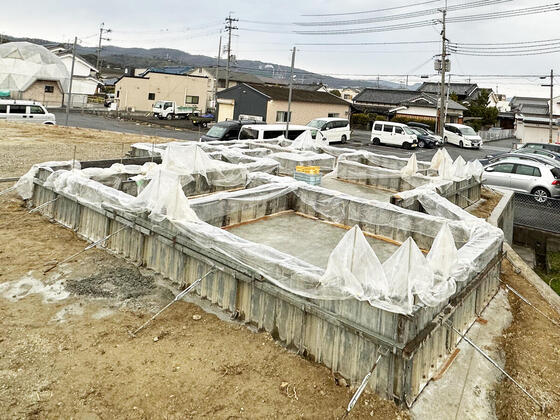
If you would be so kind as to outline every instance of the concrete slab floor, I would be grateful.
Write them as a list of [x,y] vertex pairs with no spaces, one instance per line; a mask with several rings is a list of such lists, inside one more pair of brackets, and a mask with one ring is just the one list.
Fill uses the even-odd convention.
[[[280,251],[299,258],[304,261],[322,268],[326,268],[329,256],[347,231],[348,230],[292,213],[278,215],[270,218],[230,228],[230,232],[242,238],[258,243],[270,246]],[[398,249],[397,245],[378,239],[365,236],[368,242],[375,252],[381,262],[385,261]]]
[[[459,353],[449,368],[439,380],[430,382],[422,392],[410,411],[413,419],[462,419],[496,419],[495,406],[494,386],[501,378],[501,373],[468,343],[461,341],[458,347]],[[500,349],[496,344],[496,340],[509,325],[512,319],[511,311],[507,297],[507,292],[501,290],[490,303],[480,316],[489,322],[484,324],[476,322],[466,336],[503,367],[504,363],[503,356]],[[519,389],[519,399],[525,397]]]
[[321,187],[340,192],[357,197],[385,202],[390,202],[390,198],[393,193],[389,191],[376,188],[372,186],[361,185],[359,184],[342,181],[333,177],[323,177],[321,181]]

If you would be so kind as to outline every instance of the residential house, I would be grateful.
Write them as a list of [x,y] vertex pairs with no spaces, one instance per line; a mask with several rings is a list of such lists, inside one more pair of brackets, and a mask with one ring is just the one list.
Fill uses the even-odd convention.
[[[524,143],[533,142],[548,143],[550,138],[550,115],[549,113],[550,99],[530,97],[514,97],[510,102],[511,111],[515,120],[514,125],[516,138],[520,140]],[[553,142],[560,142],[560,113],[553,115]],[[553,99],[553,105],[559,105],[554,103]]]
[[[439,100],[437,96],[427,93],[404,89],[387,89],[367,88],[354,97],[353,103],[354,108],[362,112],[367,112],[379,114],[389,117],[400,116],[408,117],[417,119],[436,120]],[[450,99],[447,108],[447,116],[446,121],[452,123],[463,123],[463,112],[467,110],[464,106]]]
[[[95,95],[103,82],[97,78],[98,70],[83,58],[77,55],[76,56],[74,62],[74,71],[72,81],[72,106],[85,106],[87,103],[89,95]],[[66,67],[69,73],[71,73],[73,57],[72,53],[65,50],[57,49],[57,54]]]
[[[238,119],[242,116],[248,116],[260,118],[268,123],[287,122],[289,89],[284,86],[273,86],[258,84],[242,83],[219,92],[218,93],[218,122],[230,119]],[[297,89],[292,90],[291,116],[290,121],[294,124],[306,124],[313,119],[323,117],[337,117],[348,118],[350,106],[347,102],[338,97],[327,92]]]
[[[467,83],[451,83],[446,85],[446,89],[449,89],[449,93],[454,93],[457,95],[459,103],[469,102],[474,99],[476,99],[482,90],[477,84]],[[426,93],[434,95],[439,95],[441,88],[441,83],[433,82],[425,82],[416,90]]]
[[207,77],[195,75],[172,74],[147,71],[143,76],[137,77],[124,75],[115,83],[115,98],[117,102],[117,106],[119,110],[137,111],[151,111],[154,103],[159,100],[175,101],[179,106],[196,106],[201,113],[206,113],[207,95],[207,87],[208,81]]
[[229,71],[229,78],[228,85],[226,88],[227,69],[220,67],[218,71],[217,88],[216,87],[216,67],[197,67],[190,70],[187,74],[207,77],[208,82],[207,87],[207,99],[208,97],[207,107],[212,109],[216,107],[214,95],[216,91],[219,92],[229,87],[233,87],[241,83],[263,84],[280,85],[284,85],[288,82],[277,79],[258,75],[250,73],[240,72],[232,70]]
[[341,92],[341,98],[351,103],[352,103],[355,97],[359,94],[361,90],[360,89],[352,88],[347,88],[349,87],[338,90]]

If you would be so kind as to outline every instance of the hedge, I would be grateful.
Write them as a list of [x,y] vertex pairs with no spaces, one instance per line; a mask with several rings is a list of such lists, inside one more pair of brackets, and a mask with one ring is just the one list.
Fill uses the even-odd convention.
[[431,130],[435,131],[435,124],[436,124],[435,120],[426,118],[411,117],[403,116],[396,116],[391,119],[392,122],[407,124],[411,122],[421,123],[430,126]]

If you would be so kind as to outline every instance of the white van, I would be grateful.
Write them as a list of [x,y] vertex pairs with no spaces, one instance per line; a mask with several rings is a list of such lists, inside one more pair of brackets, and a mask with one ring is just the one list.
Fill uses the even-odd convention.
[[346,143],[350,138],[351,133],[349,120],[341,118],[316,118],[308,123],[307,126],[311,127],[318,130],[329,145],[332,142],[337,142]]
[[453,144],[458,146],[462,148],[466,147],[471,148],[480,148],[482,145],[482,140],[480,136],[475,132],[473,128],[466,125],[458,124],[446,124],[444,132],[444,142]]
[[[284,124],[252,124],[248,125],[245,125],[241,128],[238,139],[241,140],[254,140],[273,139],[285,135],[286,125]],[[308,126],[296,125],[289,125],[289,130],[288,139],[293,140],[296,138],[306,130],[312,130],[312,128]]]
[[39,102],[24,100],[0,100],[0,120],[16,121],[38,123],[52,125],[56,124],[56,119],[54,114],[48,112],[46,108]]
[[405,124],[382,121],[375,121],[372,128],[371,141],[373,145],[378,145],[383,144],[400,146],[400,147],[408,149],[417,147],[418,143],[417,137],[411,129]]

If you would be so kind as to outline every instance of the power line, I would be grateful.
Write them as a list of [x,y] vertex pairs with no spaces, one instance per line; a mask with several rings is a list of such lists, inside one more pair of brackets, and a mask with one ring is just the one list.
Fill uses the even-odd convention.
[[425,1],[414,4],[409,3],[405,5],[378,9],[362,11],[352,12],[337,13],[327,14],[304,14],[300,16],[307,17],[317,17],[338,16],[353,15],[360,14],[373,13],[377,13],[387,11],[397,10],[407,8],[414,7],[427,4],[437,3],[443,0],[432,0],[428,1]]
[[[438,8],[421,10],[391,15],[357,19],[336,21],[337,20],[310,22],[295,22],[295,25],[302,26],[329,26],[336,25],[341,26],[345,25],[366,24],[380,22],[399,20],[432,15],[437,14],[442,11]],[[470,3],[466,3],[453,5],[447,7],[447,11],[449,12],[479,7],[483,7],[510,2],[514,0],[477,0]]]
[[[297,34],[308,35],[334,35],[357,34],[380,32],[399,30],[410,29],[434,25],[440,22],[434,19],[391,25],[361,28],[339,29],[327,29],[315,31],[304,31],[298,30],[293,32]],[[511,17],[524,16],[556,11],[560,10],[560,3],[555,3],[551,4],[533,7],[504,11],[497,13],[489,13],[474,15],[468,15],[448,18],[448,22],[458,23]]]
[[357,42],[351,43],[339,42],[332,43],[334,42],[324,43],[319,42],[317,43],[296,43],[295,46],[354,46],[377,45],[401,45],[424,44],[439,44],[440,41],[435,40],[433,41],[404,41],[382,42]]

